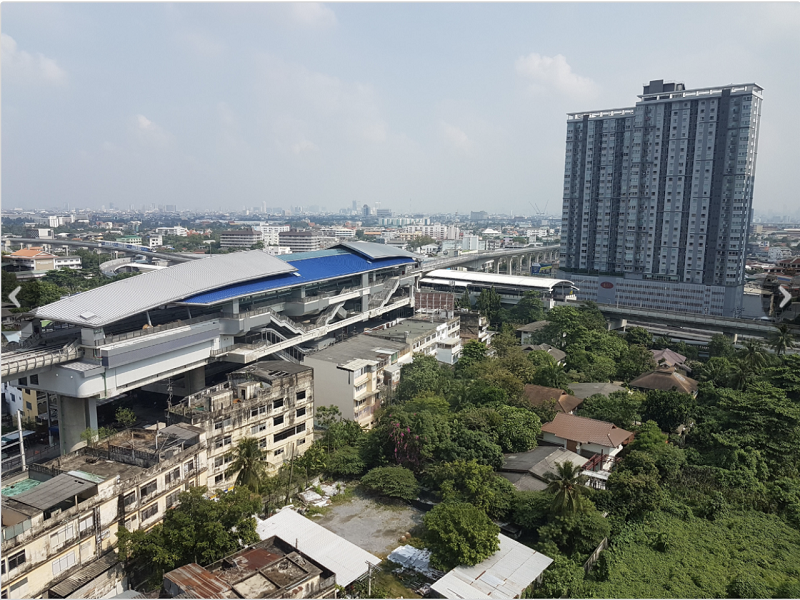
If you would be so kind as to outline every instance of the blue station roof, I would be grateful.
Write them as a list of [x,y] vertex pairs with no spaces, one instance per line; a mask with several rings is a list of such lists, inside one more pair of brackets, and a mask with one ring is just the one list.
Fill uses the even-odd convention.
[[411,257],[394,257],[371,260],[361,255],[349,252],[345,249],[335,248],[327,250],[286,255],[280,257],[297,270],[292,272],[269,277],[261,280],[232,285],[212,291],[191,296],[185,299],[182,303],[196,305],[209,305],[249,295],[257,294],[284,288],[358,274],[389,267],[416,262]]

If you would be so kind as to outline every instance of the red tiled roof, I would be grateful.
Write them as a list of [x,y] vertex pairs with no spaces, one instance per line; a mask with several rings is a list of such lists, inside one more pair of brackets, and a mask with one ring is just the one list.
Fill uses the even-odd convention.
[[532,406],[541,406],[550,400],[555,400],[558,408],[561,412],[568,413],[573,410],[583,402],[583,400],[574,396],[566,394],[562,389],[554,388],[529,384],[524,387],[523,394],[528,400]]
[[542,432],[551,434],[565,440],[581,443],[588,443],[615,448],[632,438],[634,434],[618,427],[611,423],[563,413],[558,413],[553,421],[542,426]]
[[56,258],[56,256],[51,254],[44,251],[42,247],[33,247],[29,248],[25,248],[18,250],[8,256],[12,257],[37,258]]

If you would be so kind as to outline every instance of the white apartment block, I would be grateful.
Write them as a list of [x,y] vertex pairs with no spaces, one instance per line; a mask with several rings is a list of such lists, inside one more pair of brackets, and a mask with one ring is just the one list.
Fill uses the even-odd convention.
[[768,248],[768,255],[769,261],[774,263],[787,258],[791,258],[792,254],[791,250],[787,247],[781,246],[773,246]]
[[188,235],[188,230],[181,226],[176,226],[174,227],[160,227],[156,228],[156,234],[164,236],[170,235],[174,236],[187,237]]
[[378,328],[366,330],[364,335],[410,344],[413,354],[422,354],[435,357],[441,362],[452,365],[456,363],[461,355],[460,320],[459,316],[445,320],[421,317],[407,319]]
[[262,234],[262,240],[265,245],[279,245],[279,234],[282,232],[286,232],[290,230],[289,225],[270,225],[263,223],[262,224],[253,228],[260,230]]
[[253,229],[240,229],[220,232],[220,248],[249,248],[262,241],[262,236],[261,232]]
[[[762,96],[760,86],[747,84],[688,90],[680,83],[667,83],[651,80],[633,108],[568,114],[559,276],[575,281],[579,299],[653,308],[680,286],[682,301],[672,304],[670,309],[721,315],[736,315],[741,309],[744,275],[745,246],[750,222]],[[591,280],[598,280],[593,294]]]
[[355,238],[355,229],[334,227],[320,229],[320,234],[324,236],[336,238]]
[[459,239],[460,235],[460,229],[456,226],[448,226],[440,224],[434,224],[432,225],[409,225],[404,228],[405,232],[413,234],[417,236],[428,236],[438,240],[451,239]]
[[264,250],[266,253],[274,256],[287,254],[291,254],[292,252],[291,248],[287,246],[267,245],[269,246],[265,246]]
[[163,245],[163,236],[158,234],[151,234],[149,237],[149,248],[153,249],[157,248]]

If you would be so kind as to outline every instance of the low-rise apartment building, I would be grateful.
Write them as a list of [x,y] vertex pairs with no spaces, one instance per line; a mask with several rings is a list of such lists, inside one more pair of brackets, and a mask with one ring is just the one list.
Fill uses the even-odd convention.
[[381,405],[387,393],[399,379],[399,365],[412,360],[411,346],[407,343],[365,335],[360,335],[306,356],[303,363],[313,369],[315,380],[325,382],[316,389],[316,406],[337,406],[345,419],[354,420],[364,427],[371,428],[374,423],[374,413]]
[[249,248],[262,241],[262,232],[251,229],[239,229],[220,232],[220,248]]
[[411,346],[413,354],[420,353],[435,357],[441,362],[448,364],[455,364],[459,358],[461,353],[460,322],[459,315],[448,319],[431,318],[411,318],[379,328],[367,330],[365,334],[373,337],[405,343]]
[[168,411],[169,422],[190,424],[203,430],[208,440],[208,488],[213,491],[231,489],[235,479],[227,474],[236,446],[241,438],[258,438],[260,447],[266,453],[270,469],[276,469],[285,461],[302,454],[313,440],[314,392],[314,373],[311,366],[284,361],[261,361],[228,374],[228,381],[185,397],[180,403],[172,405]]
[[124,526],[129,530],[148,529],[162,520],[168,508],[177,503],[180,492],[206,483],[206,440],[204,430],[190,425],[178,424],[159,430],[132,430],[121,432],[90,447],[85,447],[42,465],[34,464],[21,472],[3,479],[2,485],[2,598],[48,597],[95,598],[121,591],[122,569],[113,550],[119,527]]
[[47,252],[41,247],[32,247],[18,250],[9,255],[4,257],[12,267],[21,271],[45,271],[66,268],[80,269],[82,265],[80,256],[75,255],[65,256],[60,256]]
[[460,317],[460,330],[459,334],[461,339],[464,344],[472,340],[476,340],[486,345],[487,347],[491,345],[491,339],[494,334],[489,328],[489,320],[478,311],[460,310],[455,313]]
[[323,237],[314,231],[308,230],[292,230],[279,233],[279,246],[289,246],[293,253],[305,252],[318,250],[324,247],[322,243]]
[[286,232],[290,230],[290,226],[286,225],[267,225],[262,223],[261,225],[256,228],[262,232],[262,238],[265,245],[271,245],[275,246],[280,244],[279,235],[282,232]]
[[172,227],[157,227],[155,233],[163,236],[170,235],[174,236],[187,237],[188,235],[188,230],[181,226],[176,226]]

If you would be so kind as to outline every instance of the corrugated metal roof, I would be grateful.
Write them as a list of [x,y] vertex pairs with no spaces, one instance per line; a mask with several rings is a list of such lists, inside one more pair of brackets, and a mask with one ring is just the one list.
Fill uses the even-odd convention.
[[105,285],[58,301],[35,310],[36,317],[88,326],[103,326],[157,307],[206,291],[242,282],[292,272],[296,267],[262,251],[257,250],[223,255],[212,255],[207,258],[188,262]]
[[96,484],[72,475],[61,474],[37,486],[15,496],[14,500],[40,510],[46,510],[83,492],[94,488]]
[[53,587],[49,591],[57,597],[64,598],[68,597],[74,593],[78,589],[112,568],[119,563],[118,557],[113,550],[78,571]]
[[541,431],[566,440],[603,446],[613,448],[617,447],[634,435],[633,433],[618,427],[611,423],[559,412],[552,421],[543,425]]
[[182,590],[186,597],[197,598],[227,598],[232,586],[196,563],[190,563],[166,573],[164,577],[172,582]]
[[296,268],[295,272],[276,276],[269,279],[238,284],[221,289],[191,296],[185,299],[183,303],[208,305],[250,295],[288,287],[357,274],[413,262],[408,258],[392,258],[372,261],[358,255],[349,253],[339,254],[296,260],[287,260],[288,264]]
[[297,549],[335,574],[337,585],[347,586],[367,571],[367,562],[377,566],[382,560],[375,556],[319,525],[289,509],[284,509],[266,520],[257,520],[257,532],[262,540],[276,536],[296,547]]
[[459,566],[449,572],[430,587],[446,598],[455,599],[497,599],[516,598],[552,563],[552,559],[525,546],[504,535],[499,534],[499,550],[486,560],[473,566]]
[[418,255],[408,251],[386,244],[382,244],[371,242],[342,242],[333,248],[343,247],[356,252],[374,260],[376,259],[402,257],[417,259]]
[[573,282],[563,279],[548,278],[527,276],[515,276],[491,273],[459,271],[443,269],[438,269],[429,272],[422,281],[425,282],[429,279],[437,279],[451,281],[471,282],[535,289],[550,289],[560,284],[573,284]]
[[348,250],[341,248],[329,248],[327,249],[279,255],[276,257],[287,262],[292,262],[305,259],[339,255],[344,254],[349,254]]

